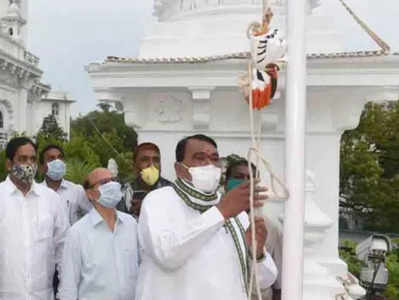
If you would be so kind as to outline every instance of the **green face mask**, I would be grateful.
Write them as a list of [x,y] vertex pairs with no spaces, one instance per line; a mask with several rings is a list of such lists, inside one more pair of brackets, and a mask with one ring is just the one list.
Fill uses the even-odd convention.
[[227,182],[226,190],[227,192],[231,190],[244,182],[244,180],[242,179],[230,178]]

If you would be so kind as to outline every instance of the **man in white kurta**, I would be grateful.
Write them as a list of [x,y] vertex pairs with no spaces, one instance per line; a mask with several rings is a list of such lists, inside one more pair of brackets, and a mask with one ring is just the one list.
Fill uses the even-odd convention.
[[[251,250],[248,249],[248,218],[245,212],[249,205],[249,185],[239,187],[222,199],[215,193],[221,174],[217,169],[218,155],[215,142],[202,134],[181,140],[176,149],[176,171],[178,179],[173,187],[167,187],[151,192],[144,200],[139,221],[139,239],[141,250],[141,263],[136,296],[136,300],[225,300],[247,300],[248,280],[248,272],[251,261],[249,257]],[[260,278],[261,287],[265,288],[273,283],[277,275],[277,270],[271,257],[267,252],[257,251],[259,260],[256,267]],[[259,231],[265,241],[266,233],[256,225],[257,239]]]
[[47,146],[41,151],[39,160],[41,165],[40,169],[45,178],[41,184],[52,189],[60,196],[65,207],[65,211],[71,226],[75,223],[85,214],[91,210],[92,206],[90,202],[87,198],[86,194],[82,186],[74,183],[65,179],[64,176],[66,173],[66,166],[64,162],[64,151],[60,146],[51,144]]
[[61,200],[55,192],[34,182],[33,178],[37,168],[36,163],[36,145],[28,139],[23,137],[12,139],[9,143],[6,150],[7,159],[6,163],[9,174],[6,180],[0,183],[0,193],[1,197],[0,206],[0,299],[15,300],[53,300],[54,296],[52,283],[56,265],[60,265],[62,254],[65,233],[69,225],[63,210]]

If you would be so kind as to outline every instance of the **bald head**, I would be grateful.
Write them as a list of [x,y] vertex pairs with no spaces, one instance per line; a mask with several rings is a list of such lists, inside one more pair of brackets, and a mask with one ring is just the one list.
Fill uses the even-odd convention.
[[84,185],[85,189],[89,189],[110,181],[112,180],[112,175],[111,171],[105,168],[97,168],[88,174],[90,175],[88,175]]

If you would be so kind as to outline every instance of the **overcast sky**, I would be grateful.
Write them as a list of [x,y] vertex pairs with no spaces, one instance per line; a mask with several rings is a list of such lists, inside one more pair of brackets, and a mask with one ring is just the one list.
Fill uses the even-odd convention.
[[[84,69],[85,65],[97,61],[103,61],[106,56],[119,56],[132,57],[137,55],[140,39],[144,36],[146,29],[155,20],[152,16],[152,0],[71,0],[65,1],[31,0],[29,10],[29,18],[30,34],[28,44],[29,50],[41,58],[40,66],[44,73],[43,82],[50,84],[53,90],[61,90],[68,91],[78,102],[72,106],[74,115],[87,112],[95,109],[96,101],[90,87],[87,74]],[[356,13],[364,20],[389,44],[395,49],[399,51],[399,36],[397,32],[399,11],[399,0],[346,0]],[[339,29],[350,33],[347,46],[349,50],[363,50],[376,48],[369,38],[360,31],[358,26],[346,15],[342,17],[342,8],[338,4],[338,0],[321,0],[323,5],[316,14],[325,15],[332,15],[336,18]]]

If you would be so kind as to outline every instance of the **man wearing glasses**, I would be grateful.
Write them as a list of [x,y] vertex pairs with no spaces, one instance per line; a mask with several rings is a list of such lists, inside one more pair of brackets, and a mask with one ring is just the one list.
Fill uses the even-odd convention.
[[[148,194],[142,206],[138,230],[141,253],[141,267],[137,287],[136,300],[218,300],[222,299],[237,300],[248,300],[248,271],[251,264],[250,259],[252,252],[248,217],[245,211],[249,209],[249,181],[233,189],[222,198],[217,191],[221,174],[217,145],[212,139],[204,135],[194,135],[181,140],[176,147],[176,159],[175,168],[177,179],[174,186],[158,189]],[[263,219],[256,219],[255,226],[257,247],[256,264],[260,278],[261,287],[270,286],[276,278],[277,270],[271,257],[264,249],[266,230]],[[255,207],[262,206],[266,197],[257,193],[266,191],[263,187],[256,187]]]
[[129,215],[115,209],[122,196],[121,187],[119,183],[112,181],[112,174],[108,169],[98,168],[90,173],[84,185],[87,196],[94,208],[80,220],[71,227],[67,234],[62,262],[62,270],[59,299],[65,300],[88,299],[86,300],[108,299],[129,300],[134,299],[138,265],[137,238],[137,225],[135,220]]

